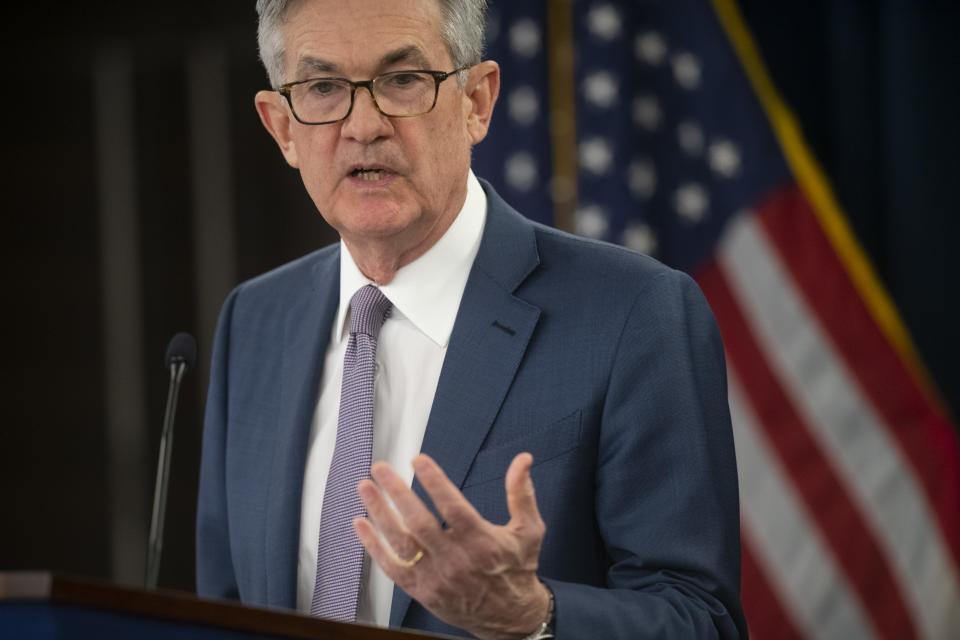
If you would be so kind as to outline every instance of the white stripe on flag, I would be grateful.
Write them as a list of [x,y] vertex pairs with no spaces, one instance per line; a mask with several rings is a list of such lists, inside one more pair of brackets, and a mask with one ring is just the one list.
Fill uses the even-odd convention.
[[960,592],[957,575],[937,520],[912,469],[842,358],[835,354],[816,317],[796,290],[792,279],[752,215],[738,217],[730,226],[720,246],[720,263],[753,331],[794,404],[826,452],[874,530],[881,548],[891,559],[892,570],[900,582],[907,603],[921,627],[921,636],[933,640],[954,638],[960,629]]
[[735,441],[742,507],[743,537],[750,542],[759,564],[767,570],[769,583],[777,590],[783,605],[801,625],[805,636],[812,638],[874,638],[875,632],[870,620],[843,574],[837,570],[834,557],[785,473],[777,463],[778,459],[767,440],[728,360],[729,398]]

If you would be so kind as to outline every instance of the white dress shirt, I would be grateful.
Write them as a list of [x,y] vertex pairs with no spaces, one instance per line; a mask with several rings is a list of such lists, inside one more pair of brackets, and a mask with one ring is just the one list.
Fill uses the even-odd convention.
[[[468,175],[467,197],[456,219],[439,241],[418,259],[398,270],[392,282],[379,288],[394,305],[379,334],[375,376],[373,461],[385,460],[411,485],[414,473],[409,461],[419,452],[449,340],[472,264],[479,248],[486,215],[486,196],[472,171]],[[316,576],[317,549],[323,496],[334,449],[338,419],[343,362],[349,336],[347,317],[351,298],[358,289],[372,282],[360,272],[341,240],[339,306],[325,356],[319,398],[311,426],[303,489],[298,567],[297,610],[310,612]],[[365,555],[357,621],[388,627],[394,583]]]

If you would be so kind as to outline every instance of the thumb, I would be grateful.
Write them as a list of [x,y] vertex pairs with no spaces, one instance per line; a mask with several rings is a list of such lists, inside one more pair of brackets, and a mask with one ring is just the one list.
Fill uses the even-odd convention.
[[534,487],[530,474],[533,458],[531,454],[525,452],[517,455],[510,464],[506,476],[506,490],[508,511],[511,517],[510,526],[516,528],[537,528],[543,525],[537,505]]

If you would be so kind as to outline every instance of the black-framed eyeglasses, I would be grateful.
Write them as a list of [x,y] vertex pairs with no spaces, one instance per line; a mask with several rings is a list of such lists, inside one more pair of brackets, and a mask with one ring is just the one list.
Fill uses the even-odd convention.
[[466,66],[447,72],[428,70],[400,70],[382,74],[365,81],[352,81],[344,78],[330,77],[316,77],[284,84],[277,88],[278,92],[285,97],[295,118],[303,124],[318,125],[335,123],[346,119],[352,111],[356,90],[361,87],[368,89],[379,113],[392,118],[415,117],[429,112],[436,106],[440,82],[470,67]]

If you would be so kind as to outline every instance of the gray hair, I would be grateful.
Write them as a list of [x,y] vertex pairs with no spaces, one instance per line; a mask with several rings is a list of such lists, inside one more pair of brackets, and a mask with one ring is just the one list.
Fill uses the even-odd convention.
[[[439,0],[442,17],[441,35],[455,68],[474,65],[482,61],[487,0]],[[256,9],[259,17],[258,28],[258,42],[261,59],[266,69],[271,85],[275,88],[284,82],[284,43],[282,30],[289,9],[300,0],[257,0]],[[457,81],[462,85],[466,74],[460,73]]]

